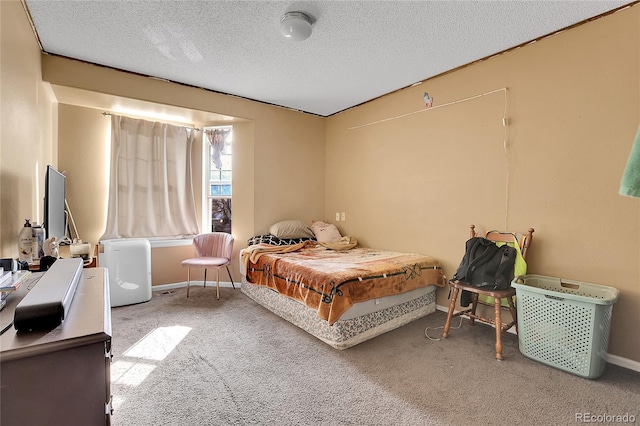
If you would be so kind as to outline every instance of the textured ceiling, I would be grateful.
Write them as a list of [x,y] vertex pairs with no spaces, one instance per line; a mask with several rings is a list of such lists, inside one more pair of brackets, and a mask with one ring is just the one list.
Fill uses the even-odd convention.
[[[383,95],[621,7],[632,2],[628,1],[322,1],[149,1],[127,0],[76,1],[64,0],[25,0],[44,51],[97,64],[190,85],[324,116],[328,116]],[[310,15],[314,23],[311,38],[301,42],[293,42],[282,37],[279,30],[279,18],[287,11],[301,11]]]

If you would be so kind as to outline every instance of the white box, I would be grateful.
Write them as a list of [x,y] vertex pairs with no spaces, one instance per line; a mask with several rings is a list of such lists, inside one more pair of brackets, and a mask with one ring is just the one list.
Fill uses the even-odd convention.
[[148,239],[128,239],[106,240],[99,242],[103,247],[99,252],[99,265],[108,269],[111,307],[121,306],[145,302],[151,299],[152,293],[150,244]]

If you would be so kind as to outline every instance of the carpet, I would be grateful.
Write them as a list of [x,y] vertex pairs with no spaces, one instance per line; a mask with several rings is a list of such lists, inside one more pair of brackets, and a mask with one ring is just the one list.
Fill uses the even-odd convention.
[[192,287],[189,299],[184,288],[155,293],[148,303],[112,308],[113,341],[112,388],[114,407],[112,424],[117,425],[541,425],[576,424],[581,419],[615,420],[614,416],[631,416],[640,423],[640,373],[609,364],[600,379],[588,380],[533,361],[520,354],[516,335],[504,335],[503,362],[494,359],[495,329],[484,325],[469,326],[467,320],[445,340],[436,341],[425,338],[425,328],[430,326],[429,335],[439,337],[446,314],[438,312],[351,348],[341,351],[332,348],[261,307],[236,289],[222,286],[220,300],[215,299],[215,287]]

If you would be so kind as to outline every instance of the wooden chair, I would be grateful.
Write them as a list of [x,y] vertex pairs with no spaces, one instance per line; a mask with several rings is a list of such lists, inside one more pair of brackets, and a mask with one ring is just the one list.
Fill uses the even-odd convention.
[[188,259],[182,261],[182,266],[188,268],[187,297],[189,297],[190,279],[190,268],[199,268],[204,269],[204,287],[206,287],[206,279],[207,269],[211,268],[215,268],[217,273],[217,280],[216,295],[218,300],[220,298],[219,291],[219,271],[221,267],[226,267],[230,279],[234,290],[235,288],[232,277],[228,267],[232,260],[234,238],[231,234],[222,232],[213,232],[196,235],[193,239],[193,243],[196,253],[196,257]]
[[[517,315],[513,299],[516,292],[513,287],[503,290],[490,290],[478,288],[456,280],[450,280],[449,283],[452,290],[452,294],[447,317],[442,336],[444,338],[448,337],[452,317],[463,316],[468,317],[470,321],[470,325],[474,325],[475,320],[494,325],[496,330],[496,342],[495,347],[496,355],[496,359],[503,360],[502,351],[502,332],[506,331],[515,325],[517,332]],[[534,229],[529,227],[528,233],[517,236],[513,233],[507,232],[491,231],[485,232],[482,236],[491,241],[509,243],[513,243],[517,240],[521,250],[522,255],[526,260],[526,255],[532,241]],[[494,314],[495,318],[486,318],[476,314],[479,296],[483,295],[494,298]],[[470,308],[454,313],[456,302],[461,291],[467,291],[472,293],[472,300]],[[502,299],[507,301],[508,307],[512,317],[512,321],[505,324],[502,323],[501,312]],[[477,237],[478,235],[475,230],[475,225],[471,225],[470,230],[470,237]]]

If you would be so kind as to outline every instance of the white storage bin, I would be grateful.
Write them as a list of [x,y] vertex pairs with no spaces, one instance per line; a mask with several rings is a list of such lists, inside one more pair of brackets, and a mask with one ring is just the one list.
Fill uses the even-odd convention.
[[603,373],[606,364],[605,355],[607,353],[612,309],[618,297],[618,290],[612,287],[538,275],[527,275],[513,279],[512,285],[516,290],[519,348],[524,355],[530,358],[568,372],[591,379],[599,377]]

